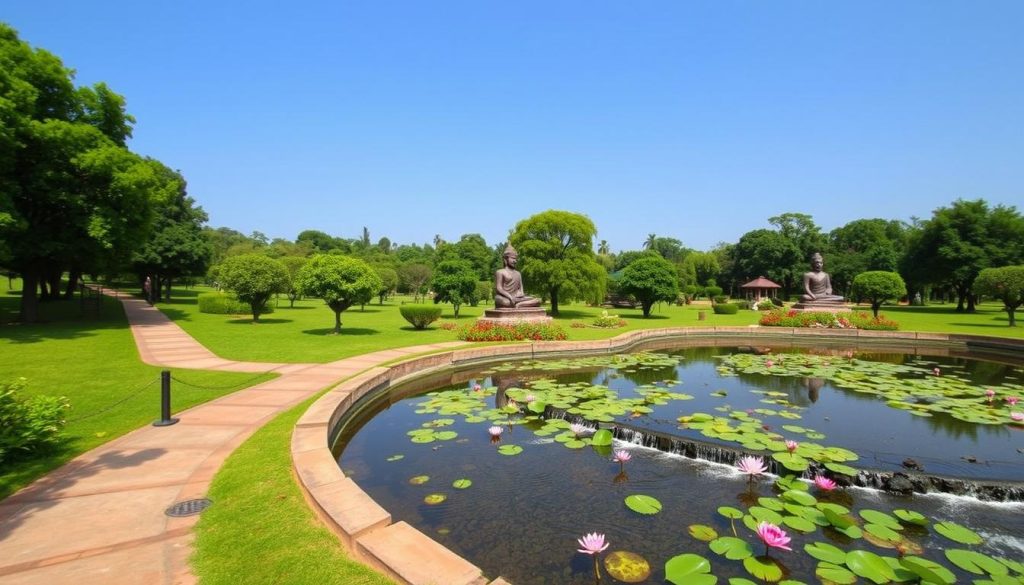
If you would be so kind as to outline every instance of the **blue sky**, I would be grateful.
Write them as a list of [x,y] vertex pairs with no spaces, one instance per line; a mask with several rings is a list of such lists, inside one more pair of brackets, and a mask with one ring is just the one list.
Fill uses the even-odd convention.
[[192,194],[210,215],[210,224],[292,239],[304,228],[355,238],[368,226],[372,237],[419,243],[476,232],[495,244],[521,219],[550,208],[586,213],[614,250],[637,249],[649,233],[673,237],[698,250],[737,239],[781,212],[807,212],[826,231],[862,217],[923,218],[959,197],[1013,205],[1024,204],[1024,1],[754,2],[714,1],[580,2],[261,2],[4,0],[0,14],[31,45],[48,49],[76,70],[79,84],[104,81],[125,97],[138,121],[130,148],[183,171]]

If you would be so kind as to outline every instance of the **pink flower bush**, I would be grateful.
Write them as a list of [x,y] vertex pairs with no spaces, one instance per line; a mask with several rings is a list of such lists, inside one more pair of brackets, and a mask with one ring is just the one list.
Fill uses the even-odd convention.
[[591,555],[595,555],[607,549],[610,543],[606,543],[604,534],[593,533],[589,533],[578,539],[578,543],[582,548],[577,550],[578,552]]
[[788,545],[791,539],[785,531],[778,526],[767,522],[761,522],[758,526],[756,531],[761,540],[766,544],[766,555],[769,548],[777,548],[791,552],[792,550]]
[[834,490],[837,486],[836,482],[831,479],[821,475],[816,475],[813,480],[816,487],[824,491],[830,491]]
[[740,458],[737,464],[737,468],[743,473],[749,476],[749,480],[752,481],[754,477],[764,474],[767,470],[767,469],[762,458],[751,456],[745,456]]
[[993,389],[989,388],[990,389],[986,389],[985,394],[989,402],[993,402],[992,401],[995,395],[995,391]]

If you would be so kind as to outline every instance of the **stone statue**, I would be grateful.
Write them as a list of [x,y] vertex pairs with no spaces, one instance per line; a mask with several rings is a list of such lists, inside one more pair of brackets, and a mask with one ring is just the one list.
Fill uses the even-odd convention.
[[503,254],[503,261],[504,267],[495,272],[495,306],[499,309],[535,308],[541,305],[540,299],[528,296],[524,292],[521,272],[515,270],[518,256],[514,248],[509,243]]
[[800,298],[802,303],[840,303],[844,300],[842,296],[832,294],[832,289],[829,274],[823,271],[823,258],[820,253],[815,252],[811,258],[811,266],[812,270],[803,275],[803,282],[805,293]]

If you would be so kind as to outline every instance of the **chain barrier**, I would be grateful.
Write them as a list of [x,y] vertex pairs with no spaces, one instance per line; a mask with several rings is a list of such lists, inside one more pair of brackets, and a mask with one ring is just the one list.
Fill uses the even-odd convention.
[[245,387],[265,376],[267,373],[262,373],[254,377],[234,384],[222,386],[202,386],[185,381],[173,375],[171,376],[171,380],[186,386],[202,390],[219,391]]
[[139,395],[150,387],[159,382],[159,378],[156,378],[131,393],[127,396],[97,411],[87,414],[68,419],[67,420],[68,423],[76,422],[94,417],[110,411],[124,403]]

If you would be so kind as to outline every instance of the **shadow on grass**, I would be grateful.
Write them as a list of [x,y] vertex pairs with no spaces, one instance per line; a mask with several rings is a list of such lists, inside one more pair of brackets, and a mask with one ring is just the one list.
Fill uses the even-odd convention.
[[653,314],[653,312],[650,316],[644,317],[641,312],[640,314],[630,314],[620,315],[620,319],[621,318],[628,320],[648,321],[661,320],[666,320],[671,318],[665,315]]
[[227,321],[228,324],[237,325],[270,325],[288,323],[292,323],[293,319],[269,318],[265,318],[261,317],[258,322],[254,322],[251,317],[249,318],[242,318],[232,319]]
[[1006,330],[1012,330],[1008,324],[1008,319],[1001,319],[1002,323],[949,323],[949,325],[962,327],[985,328],[992,328]]
[[176,309],[161,303],[158,307],[160,311],[173,321],[191,321],[191,316],[189,312],[180,309]]
[[[380,333],[379,330],[364,328],[346,328],[343,324],[339,337],[350,336],[357,336],[374,335]],[[334,328],[313,329],[303,330],[302,333],[310,335],[329,336],[334,336]]]
[[39,318],[37,322],[29,324],[19,323],[20,298],[0,297],[0,338],[19,344],[41,342],[47,340],[67,340],[95,336],[95,331],[128,328],[121,305],[114,299],[103,299],[97,313],[95,309],[84,310],[78,299],[39,302]]
[[597,317],[593,313],[579,310],[565,309],[560,309],[559,314],[551,316],[557,319],[588,319]]
[[304,306],[290,307],[286,305],[280,305],[275,307],[275,310],[287,311],[291,311],[310,310],[321,308],[321,307]]

